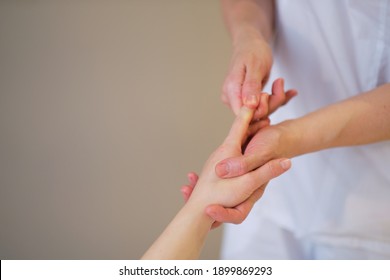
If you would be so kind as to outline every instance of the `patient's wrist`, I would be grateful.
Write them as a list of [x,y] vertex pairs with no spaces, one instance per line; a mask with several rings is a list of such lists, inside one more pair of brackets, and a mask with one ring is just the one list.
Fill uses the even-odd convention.
[[207,206],[208,205],[204,205],[195,201],[191,201],[191,197],[190,199],[184,206],[182,210],[188,218],[189,219],[193,220],[193,222],[198,223],[198,224],[203,226],[206,228],[210,228],[212,224],[213,224],[215,220],[210,217],[205,211]]

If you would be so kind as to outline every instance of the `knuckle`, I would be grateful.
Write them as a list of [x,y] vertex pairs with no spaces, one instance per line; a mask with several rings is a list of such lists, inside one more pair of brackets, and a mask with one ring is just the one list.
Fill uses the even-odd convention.
[[260,60],[260,57],[257,53],[253,52],[250,52],[246,53],[244,58],[247,64],[254,65],[258,65]]
[[268,166],[268,173],[270,178],[274,178],[278,176],[279,174],[280,173],[278,168],[277,168],[275,163],[273,162],[272,162],[266,166]]
[[240,94],[241,88],[241,84],[235,81],[229,80],[227,80],[224,84],[222,88],[222,90],[226,95],[231,96],[239,96]]
[[261,85],[262,84],[258,81],[260,80],[254,79],[249,79],[244,82],[243,86],[247,88],[259,88]]
[[237,171],[237,175],[241,175],[247,173],[248,171],[248,165],[246,161],[244,160],[240,160],[237,165],[238,166]]
[[[231,147],[229,142],[224,141],[219,147],[218,150],[217,148],[218,153],[223,154],[227,153],[230,149],[231,151]],[[221,163],[225,162],[223,161],[219,162]]]
[[261,89],[261,84],[258,80],[252,79],[244,82],[243,87],[243,91],[244,93],[254,91],[259,92]]

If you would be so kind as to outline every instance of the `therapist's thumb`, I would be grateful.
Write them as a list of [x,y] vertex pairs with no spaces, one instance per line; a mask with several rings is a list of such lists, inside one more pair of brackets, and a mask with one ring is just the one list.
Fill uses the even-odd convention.
[[280,159],[275,159],[268,162],[255,170],[237,178],[237,179],[242,187],[241,190],[244,193],[248,194],[252,194],[259,190],[258,196],[255,198],[255,202],[259,198],[260,198],[268,182],[286,172],[291,166],[291,160],[284,158]]
[[259,167],[265,163],[262,159],[254,154],[247,154],[236,157],[228,158],[221,161],[216,165],[215,170],[216,174],[221,178],[229,178],[243,175]]
[[249,182],[254,182],[254,186],[252,186],[256,188],[261,185],[262,185],[279,176],[291,168],[291,160],[286,158],[281,158],[283,159],[275,159],[270,161],[253,171],[243,176],[243,177],[247,176],[249,178]]

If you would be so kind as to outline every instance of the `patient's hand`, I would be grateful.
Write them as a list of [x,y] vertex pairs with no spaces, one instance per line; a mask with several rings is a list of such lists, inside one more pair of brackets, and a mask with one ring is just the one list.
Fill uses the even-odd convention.
[[[181,191],[183,196],[184,201],[187,202],[189,199],[196,184],[198,180],[198,176],[195,172],[191,172],[187,174],[188,182],[188,184],[181,187]],[[213,229],[220,226],[223,223],[221,222],[215,221],[212,225],[212,229]]]
[[[281,106],[286,104],[292,98],[298,94],[295,90],[290,90],[285,93],[284,90],[284,83],[282,79],[278,79],[273,83],[272,90],[272,95],[263,94],[259,95],[257,102],[259,103],[256,109],[257,116],[260,116],[260,120],[256,121],[252,121],[251,125],[247,128],[246,135],[242,137],[243,151],[246,145],[245,141],[248,140],[260,130],[269,125],[269,120],[268,116]],[[247,216],[255,203],[262,195],[267,184],[266,182],[257,189],[244,201],[233,207],[224,207],[218,204],[210,205],[206,208],[206,213],[215,220],[213,228],[218,227],[222,222],[241,223]],[[197,182],[198,178],[197,174],[191,171],[188,175],[189,183],[181,187],[181,191],[186,202],[187,202],[191,195]],[[283,161],[283,165],[286,170],[290,167],[290,162],[288,161]],[[254,103],[249,105],[249,107],[254,108]],[[274,177],[278,176],[276,171]]]
[[[260,198],[268,181],[280,175],[290,167],[290,161],[287,159],[277,159],[270,161],[257,169],[238,177],[223,179],[217,176],[215,170],[216,164],[223,159],[242,155],[242,146],[248,136],[248,131],[254,112],[258,106],[260,101],[259,95],[252,95],[245,103],[235,120],[227,137],[223,143],[210,157],[206,163],[198,180],[193,173],[190,177],[190,186],[182,188],[182,192],[188,197],[191,196],[187,202],[195,207],[202,207],[210,217],[217,221],[225,221],[226,216],[232,222],[236,222],[238,218],[251,209],[255,201]],[[192,187],[196,184],[196,188]]]

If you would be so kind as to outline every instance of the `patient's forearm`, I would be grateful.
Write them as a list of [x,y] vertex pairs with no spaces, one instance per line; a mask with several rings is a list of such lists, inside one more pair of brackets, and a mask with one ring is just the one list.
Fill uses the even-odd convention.
[[211,226],[214,221],[204,213],[204,209],[192,204],[189,202],[178,213],[159,237],[148,250],[141,259],[197,259],[199,256],[202,249]]

